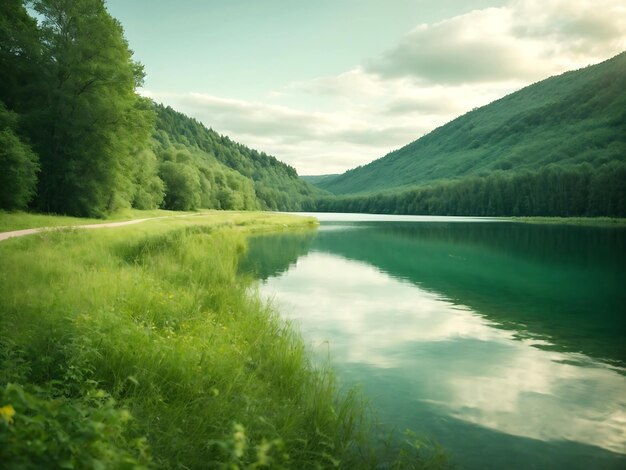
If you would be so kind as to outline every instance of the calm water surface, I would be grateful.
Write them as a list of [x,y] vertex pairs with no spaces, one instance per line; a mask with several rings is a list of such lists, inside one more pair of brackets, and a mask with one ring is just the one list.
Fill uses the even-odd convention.
[[294,321],[320,361],[329,357],[341,382],[347,386],[360,383],[386,428],[409,429],[430,436],[446,447],[459,468],[626,468],[626,230],[619,228],[574,227],[514,223],[467,218],[370,216],[328,214],[316,233],[271,235],[253,238],[241,269],[263,279],[262,293],[273,299],[285,317]]

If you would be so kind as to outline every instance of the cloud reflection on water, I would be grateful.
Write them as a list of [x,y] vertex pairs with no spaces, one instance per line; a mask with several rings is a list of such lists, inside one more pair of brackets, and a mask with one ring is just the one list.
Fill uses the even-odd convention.
[[[580,354],[551,351],[534,347],[538,341],[516,338],[516,332],[498,328],[479,314],[405,281],[398,280],[367,264],[320,252],[311,252],[280,277],[269,279],[262,288],[263,293],[275,299],[284,315],[298,324],[307,342],[317,345],[329,342],[332,361],[337,364],[365,365],[393,372],[401,380],[410,383],[414,399],[439,407],[441,412],[458,419],[507,434],[546,441],[572,441],[596,446],[626,455],[626,378],[607,366]],[[387,393],[397,393],[398,403],[408,398],[390,385]]]

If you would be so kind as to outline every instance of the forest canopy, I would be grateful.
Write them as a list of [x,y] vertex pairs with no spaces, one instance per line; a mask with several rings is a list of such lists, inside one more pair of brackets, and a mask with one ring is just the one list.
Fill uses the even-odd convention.
[[588,163],[572,166],[550,165],[535,171],[527,170],[515,172],[497,171],[487,175],[445,180],[409,189],[364,195],[329,196],[318,199],[315,209],[320,211],[337,212],[358,212],[388,214],[448,215],[455,216],[601,216],[626,217],[626,163],[615,161],[595,168]]

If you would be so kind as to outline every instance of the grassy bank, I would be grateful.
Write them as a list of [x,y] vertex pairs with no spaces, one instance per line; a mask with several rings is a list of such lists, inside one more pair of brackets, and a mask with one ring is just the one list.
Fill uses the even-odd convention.
[[362,454],[371,453],[359,438],[363,408],[355,394],[339,395],[330,372],[312,369],[299,336],[251,292],[249,283],[236,276],[237,260],[246,247],[245,234],[257,231],[310,228],[312,220],[258,213],[215,213],[207,216],[155,220],[132,226],[92,231],[72,229],[50,231],[0,242],[0,460],[9,467],[125,468],[130,467],[187,468],[302,468],[365,465]]

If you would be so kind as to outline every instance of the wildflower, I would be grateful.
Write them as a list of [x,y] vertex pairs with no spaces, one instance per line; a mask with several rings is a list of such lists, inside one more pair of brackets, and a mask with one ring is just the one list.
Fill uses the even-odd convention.
[[243,457],[246,447],[246,440],[247,440],[245,432],[245,428],[240,424],[236,423],[233,428],[234,428],[234,436],[233,434],[234,442],[234,453],[236,457],[240,459]]
[[12,424],[14,415],[15,415],[15,411],[12,405],[6,405],[0,408],[0,416],[4,421],[7,424]]
[[131,413],[127,410],[122,410],[120,414],[121,421],[125,423],[131,420],[132,418],[132,417]]
[[272,448],[272,444],[263,439],[261,444],[257,448],[257,462],[259,466],[266,467],[270,465],[271,461],[269,454]]

